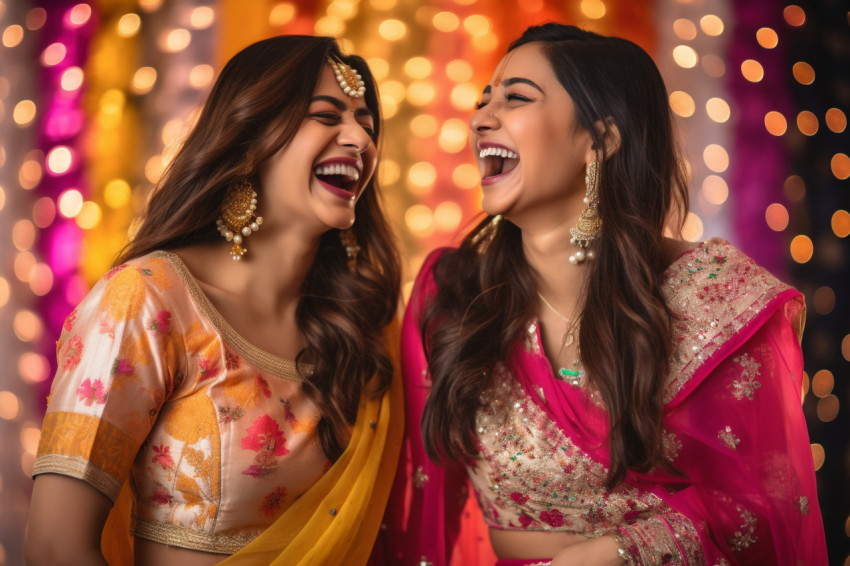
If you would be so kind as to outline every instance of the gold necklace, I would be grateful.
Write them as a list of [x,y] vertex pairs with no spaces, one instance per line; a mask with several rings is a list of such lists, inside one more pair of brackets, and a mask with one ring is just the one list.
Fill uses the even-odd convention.
[[[569,383],[575,386],[580,386],[584,375],[584,372],[581,366],[579,349],[577,345],[576,350],[577,359],[573,360],[572,365],[578,369],[571,369],[560,367],[557,371],[556,376],[560,379]],[[562,349],[571,346],[575,341],[575,336],[572,330],[575,323],[561,313],[538,291],[537,294],[544,304],[547,307],[567,324],[565,332],[562,341]]]

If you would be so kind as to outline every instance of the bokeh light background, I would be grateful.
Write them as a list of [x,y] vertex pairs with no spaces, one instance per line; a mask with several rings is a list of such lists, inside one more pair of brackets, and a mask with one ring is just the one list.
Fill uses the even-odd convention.
[[850,110],[850,13],[840,1],[716,0],[357,0],[98,0],[0,0],[0,355],[4,361],[0,395],[0,565],[22,563],[21,548],[45,396],[55,368],[53,348],[63,320],[122,248],[152,189],[196,115],[219,69],[232,54],[251,42],[276,34],[318,34],[338,37],[344,50],[367,58],[379,82],[387,131],[379,174],[394,225],[405,250],[407,286],[426,253],[436,246],[454,242],[479,212],[479,176],[467,146],[467,117],[508,44],[528,25],[556,20],[631,39],[652,53],[665,78],[692,175],[692,207],[683,236],[691,241],[722,235],[807,295],[808,317],[804,344],[807,372],[801,397],[808,420],[831,563],[850,565],[850,476],[848,363],[850,359],[850,272],[847,236],[850,232],[850,147],[846,113]]

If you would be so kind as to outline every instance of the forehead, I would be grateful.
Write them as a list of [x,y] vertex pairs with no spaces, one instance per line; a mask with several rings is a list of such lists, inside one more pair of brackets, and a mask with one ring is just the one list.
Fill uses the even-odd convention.
[[[320,95],[331,96],[340,99],[349,106],[353,100],[355,108],[366,108],[365,96],[353,98],[344,93],[336,78],[332,68],[326,62],[323,66],[316,88],[314,92],[314,96]],[[367,83],[367,89],[370,87]]]
[[557,79],[549,61],[543,51],[542,43],[532,42],[521,46],[509,52],[500,62],[492,77],[490,84],[495,87],[505,78],[523,77],[531,79],[539,85],[557,83]]

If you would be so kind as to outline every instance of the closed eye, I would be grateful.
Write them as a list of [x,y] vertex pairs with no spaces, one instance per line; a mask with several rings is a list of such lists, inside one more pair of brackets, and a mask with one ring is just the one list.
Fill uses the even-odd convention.
[[529,102],[533,99],[531,99],[523,95],[512,93],[506,95],[506,100],[511,101]]
[[312,118],[314,118],[328,125],[333,125],[337,124],[342,120],[338,114],[327,112],[320,112],[318,113],[314,113],[309,116]]

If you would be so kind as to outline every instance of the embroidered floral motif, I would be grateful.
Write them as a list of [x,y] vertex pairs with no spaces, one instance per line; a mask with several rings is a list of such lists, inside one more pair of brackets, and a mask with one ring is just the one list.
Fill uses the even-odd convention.
[[424,467],[419,465],[413,475],[412,480],[414,487],[418,488],[422,488],[429,479],[428,475],[424,473]]
[[165,310],[160,310],[157,314],[154,320],[150,323],[149,329],[153,331],[156,336],[161,337],[166,335],[170,332],[171,318],[171,313]]
[[71,313],[65,320],[63,324],[63,329],[69,332],[71,331],[76,320],[78,315],[78,310],[74,309]]
[[241,473],[257,478],[264,478],[277,470],[277,462],[276,457],[283,456],[289,452],[285,445],[286,440],[277,422],[268,415],[260,415],[247,430],[247,434],[241,441],[241,448],[256,451],[255,463]]
[[77,390],[79,401],[90,407],[92,403],[103,404],[105,403],[108,395],[101,380],[97,379],[93,381],[87,377],[81,384]]
[[62,368],[69,371],[75,368],[80,362],[84,347],[80,335],[75,335],[66,343],[64,353],[62,357]]
[[174,467],[174,461],[170,454],[170,446],[161,444],[158,446],[153,446],[152,449],[156,455],[152,459],[152,463],[160,465],[163,469],[170,469]]
[[284,501],[286,493],[285,487],[277,487],[274,491],[265,496],[260,508],[260,513],[265,516],[272,517],[277,515]]
[[562,513],[557,509],[553,509],[550,511],[544,511],[539,514],[540,520],[545,523],[552,527],[556,528],[560,527],[564,525],[564,517]]
[[284,419],[288,422],[293,423],[298,421],[295,415],[292,411],[291,402],[287,399],[279,398],[279,402],[283,405],[284,409]]
[[218,407],[219,418],[218,422],[224,424],[238,421],[240,419],[244,416],[245,412],[243,408],[238,406],[234,407],[224,406],[226,407]]
[[229,349],[226,349],[225,353],[226,365],[226,370],[237,370],[240,366],[240,357]]
[[172,502],[172,496],[166,487],[160,485],[156,485],[153,490],[150,500],[154,503],[161,505],[170,505]]
[[740,442],[740,439],[733,433],[731,427],[727,425],[726,427],[718,432],[718,438],[729,448],[733,450],[737,450],[737,446]]
[[202,380],[210,378],[217,373],[218,369],[218,359],[214,358],[202,358],[198,360],[199,367],[200,379]]
[[672,462],[677,458],[682,447],[682,443],[678,438],[675,433],[665,431],[663,433],[663,444],[664,456],[668,461]]
[[735,379],[731,385],[734,397],[738,400],[742,400],[745,396],[749,400],[753,400],[754,391],[761,387],[761,383],[755,379],[760,375],[760,370],[761,364],[750,357],[748,353],[745,353],[740,356],[733,358],[733,362],[741,365],[742,369],[739,381]]
[[268,382],[260,374],[256,374],[256,384],[262,396],[266,398],[271,398],[271,393]]
[[736,510],[742,519],[742,523],[739,529],[734,533],[733,538],[729,541],[729,545],[732,550],[739,553],[748,548],[759,539],[755,534],[755,530],[757,522],[756,515],[740,506],[736,506]]
[[113,363],[111,371],[111,375],[116,376],[129,376],[134,375],[135,371],[133,367],[127,358],[122,358],[116,357]]
[[804,516],[808,515],[809,509],[809,499],[805,496],[801,496],[797,498],[797,505],[800,513]]

